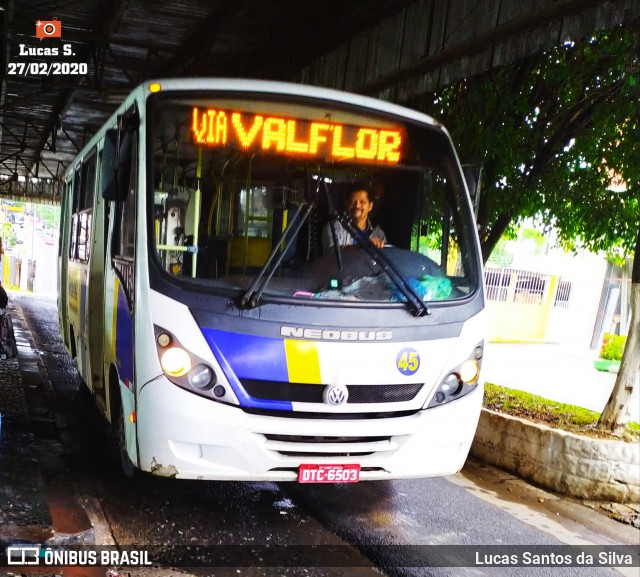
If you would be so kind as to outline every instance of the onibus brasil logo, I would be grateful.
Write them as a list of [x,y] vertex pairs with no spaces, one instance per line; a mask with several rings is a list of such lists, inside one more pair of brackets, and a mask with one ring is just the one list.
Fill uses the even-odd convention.
[[128,566],[135,567],[152,565],[148,551],[142,550],[118,550],[111,548],[89,549],[85,548],[71,549],[65,549],[45,547],[38,545],[14,545],[6,547],[7,566],[32,566],[36,565],[57,566]]

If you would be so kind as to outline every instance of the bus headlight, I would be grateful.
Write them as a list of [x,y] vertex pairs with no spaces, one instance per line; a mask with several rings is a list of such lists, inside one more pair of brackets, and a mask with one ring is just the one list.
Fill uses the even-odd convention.
[[177,347],[173,347],[163,352],[161,358],[161,365],[163,370],[168,376],[179,377],[188,373],[191,368],[191,359],[188,353],[184,349]]
[[159,346],[164,348],[170,345],[171,343],[171,338],[169,334],[165,332],[161,332],[157,337],[156,339]]
[[219,382],[221,378],[216,372],[215,366],[208,360],[201,357],[181,344],[178,338],[162,327],[154,325],[156,348],[161,368],[165,377],[173,384],[191,393],[196,394],[215,401],[230,404],[239,404],[232,389],[227,389],[224,385],[224,378],[222,377],[222,384]]
[[205,390],[210,388],[216,383],[215,374],[211,368],[203,364],[197,364],[188,372],[188,380],[190,385],[198,389]]
[[473,359],[469,359],[460,365],[458,372],[461,380],[465,383],[471,383],[477,381],[479,374],[479,366],[478,362],[475,358]]
[[454,373],[451,373],[445,377],[440,386],[440,391],[447,395],[451,395],[456,394],[461,385],[458,375]]
[[455,367],[444,377],[440,383],[426,408],[431,408],[443,405],[454,400],[461,398],[473,390],[477,385],[479,381],[480,370],[483,353],[483,343],[480,343],[466,360],[456,367]]

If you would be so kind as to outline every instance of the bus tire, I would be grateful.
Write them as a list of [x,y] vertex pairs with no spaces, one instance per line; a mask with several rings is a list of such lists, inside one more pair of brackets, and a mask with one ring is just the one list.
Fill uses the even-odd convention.
[[138,479],[139,475],[139,471],[135,465],[132,462],[126,450],[125,429],[125,425],[124,408],[122,402],[118,398],[119,406],[119,412],[114,425],[114,430],[117,443],[117,449],[119,453],[120,466],[123,476],[130,480]]
[[77,357],[77,349],[75,339],[75,333],[72,325],[70,323],[69,326],[69,333],[70,355],[72,359],[76,359]]

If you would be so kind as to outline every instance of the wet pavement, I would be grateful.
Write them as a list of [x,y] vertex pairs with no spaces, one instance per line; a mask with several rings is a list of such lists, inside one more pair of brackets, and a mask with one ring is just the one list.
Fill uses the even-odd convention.
[[[422,538],[431,534],[433,517],[442,518],[449,542],[483,542],[481,536],[473,534],[468,514],[461,514],[457,531],[451,509],[450,480],[406,481],[387,486],[375,485],[338,489],[333,505],[325,487],[302,490],[294,485],[284,489],[303,509],[285,500],[276,518],[279,524],[267,519],[263,511],[270,507],[270,495],[280,500],[281,490],[278,486],[211,484],[194,486],[178,481],[122,489],[101,471],[95,477],[108,488],[109,493],[123,491],[108,506],[113,519],[131,519],[131,511],[141,508],[143,523],[134,528],[113,522],[109,535],[120,545],[141,542],[157,543],[157,533],[183,510],[187,511],[185,539],[199,534],[203,526],[230,537],[233,542],[242,542],[244,535],[253,535],[262,522],[265,532],[289,543],[310,536],[309,527],[318,523],[302,517],[293,525],[291,519],[306,510],[328,530],[323,532],[349,539],[355,527],[374,550],[379,541],[371,538],[371,531],[385,542],[406,531],[409,542],[417,542],[413,531]],[[66,397],[54,394],[49,377],[57,384],[56,366],[62,375],[70,362],[61,347],[52,321],[46,325],[45,336],[36,338],[36,345],[26,323],[34,329],[34,311],[20,309],[22,295],[15,297],[11,310],[19,349],[18,359],[0,361],[0,412],[3,416],[0,450],[0,556],[4,551],[4,542],[64,544],[89,543],[109,544],[99,527],[90,523],[91,503],[78,500],[77,495],[95,494],[83,489],[80,467],[90,466],[85,460],[68,457],[76,450],[70,437],[74,422],[61,417]],[[489,526],[504,527],[505,535],[518,535],[527,543],[537,543],[540,537],[521,528],[515,534],[502,516],[497,520],[493,501],[490,507],[474,505],[476,515],[493,516]],[[422,504],[424,511],[416,509],[416,497],[428,489],[429,498]],[[542,493],[527,501],[541,506],[550,500],[548,495]],[[234,511],[241,524],[237,527],[229,523]],[[485,496],[490,493],[473,485],[475,494]],[[130,570],[131,577],[144,576],[144,570]],[[344,574],[354,575],[360,572],[353,567]],[[72,577],[73,570],[65,568],[64,577]],[[487,473],[481,466],[473,478]],[[231,515],[224,514],[230,503],[234,508]],[[466,483],[466,478],[456,476],[456,483]],[[467,490],[456,499],[469,499]],[[105,569],[96,568],[96,575],[105,575]],[[612,536],[613,543],[629,542]],[[392,493],[377,495],[385,487]],[[557,499],[558,507],[565,504],[565,499]],[[517,484],[510,476],[504,483]],[[539,523],[550,524],[546,515]],[[76,439],[77,443],[87,443],[87,439]],[[444,510],[434,509],[439,502]],[[527,508],[527,520],[533,514]],[[93,577],[86,569],[84,577]]]
[[[0,577],[105,577],[185,577],[192,575],[231,577],[242,575],[279,576],[296,574],[295,568],[217,566],[215,572],[202,566],[174,568],[158,566],[168,554],[173,561],[194,556],[190,549],[213,534],[216,540],[206,545],[219,556],[217,545],[243,544],[232,558],[238,560],[254,547],[254,542],[265,536],[268,547],[302,544],[306,556],[312,551],[306,543],[336,546],[339,551],[357,559],[348,567],[312,567],[303,571],[307,577],[374,577],[379,574],[359,552],[299,512],[286,500],[277,486],[271,483],[200,483],[149,477],[128,483],[111,466],[110,457],[93,457],[104,454],[105,446],[96,447],[93,435],[99,423],[94,421],[88,430],[84,421],[98,416],[92,411],[73,415],[68,409],[74,404],[78,407],[89,401],[85,391],[73,379],[72,362],[64,352],[57,333],[57,321],[33,316],[38,307],[24,301],[29,295],[15,293],[10,308],[19,348],[18,359],[0,361],[0,411],[3,415],[3,438],[0,447]],[[154,554],[153,568],[128,567],[116,571],[105,567],[44,567],[6,567],[6,547],[14,545],[52,546],[96,552],[96,545],[114,551],[143,546]],[[73,437],[80,429],[85,431],[84,437]],[[95,435],[104,444],[107,440],[104,435]]]
[[[56,407],[56,397],[48,376],[33,342],[27,323],[20,308],[10,296],[8,310],[12,317],[18,352],[17,358],[0,360],[0,414],[2,418],[0,432],[0,577],[104,577],[109,574],[104,567],[33,567],[25,566],[1,568],[5,563],[6,547],[20,545],[80,546],[94,543],[98,532],[87,515],[92,503],[80,503],[72,474],[65,463],[65,449],[60,439],[65,437],[66,426],[64,419]],[[149,577],[148,571],[134,569],[129,572],[129,577]],[[173,577],[175,572],[155,572],[153,577]],[[113,570],[109,577],[127,577]]]
[[0,360],[0,413],[2,420],[0,447],[0,540],[43,540],[52,536],[51,527],[52,521],[48,505],[44,496],[44,484],[39,467],[35,443],[20,364],[26,362],[31,355],[31,347],[25,336],[24,321],[19,313],[10,303],[8,310],[12,316],[18,348],[18,358]]
[[37,352],[30,341],[30,334],[20,309],[11,302],[8,309],[12,317],[18,350],[17,358],[0,360],[0,412],[2,419],[0,446],[0,543],[6,544],[17,543],[72,543],[93,542],[93,528],[84,510],[76,500],[72,479],[64,461],[64,451],[59,437],[64,428],[62,418],[56,410],[55,394]]

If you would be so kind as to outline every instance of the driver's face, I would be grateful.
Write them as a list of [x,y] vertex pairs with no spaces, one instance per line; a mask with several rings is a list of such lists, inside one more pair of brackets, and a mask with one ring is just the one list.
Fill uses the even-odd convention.
[[351,217],[361,229],[367,224],[368,216],[372,209],[373,203],[369,201],[368,194],[364,189],[360,191],[355,191],[350,194],[347,205],[347,209]]

